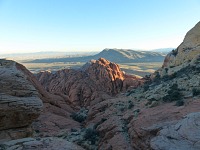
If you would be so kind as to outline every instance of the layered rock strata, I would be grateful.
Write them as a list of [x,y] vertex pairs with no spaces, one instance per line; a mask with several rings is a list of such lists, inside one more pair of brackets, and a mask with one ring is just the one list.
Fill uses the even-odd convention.
[[62,96],[69,102],[77,106],[89,106],[91,102],[97,98],[102,99],[101,93],[107,94],[113,96],[120,92],[120,91],[128,89],[130,86],[135,87],[142,84],[142,80],[134,76],[128,76],[123,73],[120,69],[118,65],[102,58],[98,60],[93,60],[83,66],[80,70],[66,69],[58,71],[54,73],[48,72],[47,71],[37,74],[37,78],[47,91],[53,94]]
[[[36,89],[35,88],[29,80],[27,80],[27,76],[22,72],[17,69],[16,64],[15,62],[7,60],[0,60],[0,113],[0,131],[1,135],[3,135],[2,130],[4,130],[14,128],[18,128],[28,126],[38,117],[42,109],[43,104]],[[1,139],[7,137],[5,136],[6,137],[1,137]]]

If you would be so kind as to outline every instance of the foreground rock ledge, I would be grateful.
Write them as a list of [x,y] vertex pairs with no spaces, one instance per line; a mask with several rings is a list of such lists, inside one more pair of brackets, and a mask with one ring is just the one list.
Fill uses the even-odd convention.
[[161,150],[159,149],[166,150],[172,149],[175,150],[199,150],[200,148],[200,124],[200,112],[196,113],[194,113],[188,114],[185,118],[181,120],[177,123],[176,124],[164,127],[161,131],[159,131],[158,135],[151,140],[151,147],[156,150]]
[[[35,88],[29,80],[28,82],[26,75],[19,70],[18,70],[16,66],[16,62],[8,60],[0,59],[0,111],[0,136],[3,131],[1,131],[2,130],[14,128],[24,127],[30,125],[39,115],[43,105],[41,100],[38,96],[38,93]],[[6,137],[0,137],[0,141],[1,139]]]
[[17,149],[17,150],[21,149],[26,150],[85,150],[79,146],[75,144],[59,138],[53,137],[49,137],[47,138],[43,138],[37,139],[31,138],[27,138],[16,140],[10,141],[0,145],[0,149],[5,149],[12,150]]

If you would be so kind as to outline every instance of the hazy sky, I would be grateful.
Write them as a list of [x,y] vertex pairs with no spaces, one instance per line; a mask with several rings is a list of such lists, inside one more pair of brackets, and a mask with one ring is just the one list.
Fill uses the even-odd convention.
[[193,27],[200,19],[200,0],[0,0],[0,53],[14,53],[23,52],[46,51],[99,51],[105,48],[120,48],[143,49],[149,49],[169,47],[177,47],[182,41],[187,31]]

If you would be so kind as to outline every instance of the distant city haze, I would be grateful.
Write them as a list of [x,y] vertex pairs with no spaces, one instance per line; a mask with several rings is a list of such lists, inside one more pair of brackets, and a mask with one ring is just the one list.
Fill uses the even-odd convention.
[[138,49],[147,50],[160,48],[177,47],[182,41],[186,32],[190,29],[199,21],[200,7],[200,0],[170,0],[166,1],[150,0],[95,0],[41,0],[22,0],[18,1],[14,0],[0,0],[0,54],[17,53],[26,53],[52,51],[67,52],[100,51],[106,48]]

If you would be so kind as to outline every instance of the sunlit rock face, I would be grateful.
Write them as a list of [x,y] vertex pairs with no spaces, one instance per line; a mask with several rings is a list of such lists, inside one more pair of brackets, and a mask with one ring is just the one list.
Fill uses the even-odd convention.
[[183,41],[178,47],[178,48],[169,53],[165,59],[163,64],[163,68],[167,68],[171,67],[172,68],[177,66],[182,65],[185,63],[189,63],[194,59],[200,55],[200,22],[199,22],[189,31],[187,33]]
[[46,72],[41,72],[36,75],[38,79],[47,91],[51,93],[56,94],[62,95],[72,103],[76,105],[86,106],[90,104],[90,102],[96,98],[100,97],[100,91],[111,96],[115,95],[121,91],[126,89],[131,86],[137,86],[142,83],[139,79],[134,76],[128,76],[123,73],[120,69],[118,65],[107,60],[103,58],[98,59],[100,60],[92,60],[84,65],[81,69],[77,70],[69,69],[60,70],[55,73]]
[[157,81],[162,83],[156,85],[155,87],[151,88],[144,94],[146,98],[150,99],[154,98],[158,100],[159,99],[161,99],[170,93],[170,90],[173,85],[177,85],[177,88],[183,97],[192,97],[195,90],[199,91],[200,87],[200,22],[199,22],[187,33],[183,41],[177,48],[177,49],[171,51],[166,57],[164,61],[163,66],[159,69],[153,74],[151,76],[151,80]]

